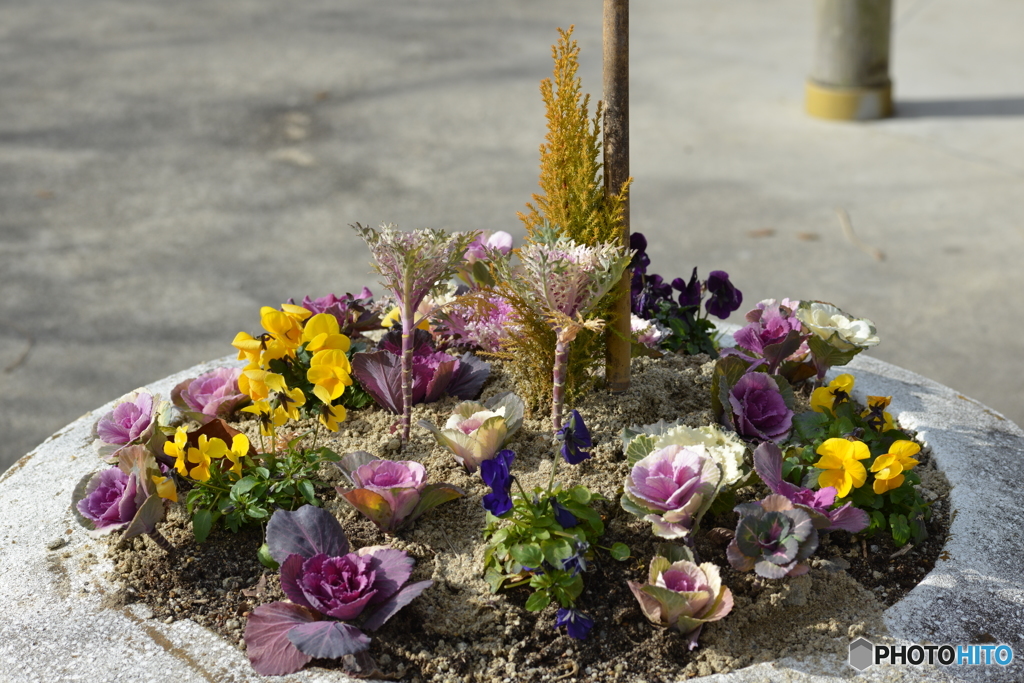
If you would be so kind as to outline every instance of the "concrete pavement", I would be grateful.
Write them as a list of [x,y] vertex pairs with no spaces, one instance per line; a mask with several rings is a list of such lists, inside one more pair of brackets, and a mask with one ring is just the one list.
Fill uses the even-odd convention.
[[[347,224],[392,221],[405,228],[502,229],[523,235],[515,214],[536,190],[537,150],[545,131],[538,82],[550,74],[555,27],[576,24],[584,90],[600,98],[600,3],[583,1],[341,0],[200,2],[25,0],[0,4],[0,471],[75,418],[131,389],[228,352],[235,332],[258,329],[258,308],[294,297],[375,288],[366,250]],[[1012,0],[896,0],[892,69],[897,118],[870,124],[821,123],[802,114],[803,85],[813,47],[813,8],[803,0],[704,2],[693,0],[636,0],[631,9],[632,221],[652,244],[652,271],[670,277],[715,269],[727,270],[750,304],[768,296],[824,299],[876,323],[883,341],[871,354],[953,387],[1022,424],[1020,296],[1024,283],[1024,68],[1024,6]],[[841,229],[837,207],[849,215],[853,234]]]

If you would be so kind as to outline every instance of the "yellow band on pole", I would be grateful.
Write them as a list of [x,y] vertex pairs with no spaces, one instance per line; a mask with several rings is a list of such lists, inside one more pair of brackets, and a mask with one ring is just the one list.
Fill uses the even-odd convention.
[[891,83],[878,87],[844,87],[826,86],[808,79],[805,90],[805,109],[808,114],[818,118],[834,120],[869,120],[890,117],[893,112]]

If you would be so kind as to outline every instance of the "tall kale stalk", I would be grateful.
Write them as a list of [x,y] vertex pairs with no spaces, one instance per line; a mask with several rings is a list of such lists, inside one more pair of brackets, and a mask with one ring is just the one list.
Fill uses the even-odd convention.
[[555,350],[552,371],[552,428],[555,432],[562,428],[562,416],[565,399],[565,385],[570,345],[582,330],[601,331],[605,321],[589,317],[604,296],[618,282],[633,254],[613,243],[604,243],[593,246],[583,245],[565,237],[558,237],[549,232],[538,231],[537,237],[545,241],[531,242],[519,250],[521,268],[514,273],[507,259],[496,260],[495,265],[501,278],[530,309],[533,315],[545,320],[555,334]]
[[391,224],[382,225],[379,231],[357,224],[352,226],[368,246],[375,260],[374,268],[383,278],[381,284],[392,292],[401,311],[402,335],[401,360],[402,392],[402,441],[408,441],[410,434],[413,384],[413,340],[416,327],[423,320],[415,318],[417,309],[432,290],[454,276],[469,245],[476,236],[476,232],[449,234],[442,230],[424,229],[411,232],[400,232]]
[[[580,245],[595,246],[621,242],[623,212],[631,179],[624,182],[618,194],[606,194],[601,162],[602,104],[598,103],[592,120],[589,113],[590,96],[582,93],[578,69],[579,46],[571,37],[573,30],[566,31],[559,29],[559,41],[551,48],[554,62],[553,78],[541,81],[541,94],[545,104],[548,131],[540,150],[540,194],[534,194],[526,212],[518,214],[527,231],[529,241],[538,241],[549,230]],[[520,393],[533,406],[546,398],[546,383],[540,380],[542,368],[562,368],[550,390],[561,395],[555,403],[560,405],[567,395],[584,390],[588,380],[604,358],[604,340],[594,331],[575,330],[563,325],[563,336],[570,335],[587,349],[576,349],[570,356],[566,341],[559,345],[556,334],[537,335],[537,321],[529,320],[530,308],[519,305],[516,297],[507,297],[522,322],[520,333],[513,331],[506,347],[514,352],[517,363],[529,366],[516,371]],[[592,303],[591,312],[596,318],[606,317],[612,312],[609,297]]]

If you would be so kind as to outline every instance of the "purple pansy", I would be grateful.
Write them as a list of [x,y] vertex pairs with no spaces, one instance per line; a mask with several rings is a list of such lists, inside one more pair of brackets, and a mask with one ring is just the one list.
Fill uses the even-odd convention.
[[485,484],[492,488],[492,492],[482,497],[483,506],[494,516],[500,516],[512,509],[512,502],[510,494],[512,479],[510,467],[515,455],[513,451],[507,449],[498,452],[493,459],[483,461],[480,465],[481,477]]
[[555,628],[566,626],[568,634],[572,638],[581,640],[586,639],[594,624],[593,620],[580,611],[573,608],[560,608],[557,613]]
[[557,433],[556,438],[562,442],[561,454],[568,463],[575,465],[591,457],[589,452],[585,450],[592,448],[592,440],[588,429],[578,411],[574,409],[570,413],[569,419]]
[[725,271],[711,271],[706,282],[707,290],[710,296],[705,305],[707,312],[723,320],[727,318],[731,313],[739,308],[742,302],[742,293],[731,284],[729,276]]

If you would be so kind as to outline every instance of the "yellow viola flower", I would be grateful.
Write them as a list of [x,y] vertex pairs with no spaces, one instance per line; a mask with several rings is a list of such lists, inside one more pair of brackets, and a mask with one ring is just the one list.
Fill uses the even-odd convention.
[[305,404],[306,400],[305,396],[301,389],[290,389],[278,395],[277,399],[279,403],[278,409],[283,411],[287,416],[296,421],[301,419],[299,408]]
[[834,413],[836,404],[849,400],[854,384],[854,377],[849,374],[842,374],[837,377],[825,387],[820,387],[813,391],[810,402],[811,409],[816,412],[823,412],[827,410]]
[[266,340],[255,338],[245,332],[239,332],[232,342],[232,346],[239,350],[238,360],[245,360],[251,364],[258,364],[262,353],[266,347]]
[[267,400],[261,400],[241,409],[242,412],[248,412],[257,415],[260,420],[260,431],[263,436],[275,436],[275,428],[281,426],[287,422],[288,418],[287,412],[280,406],[272,407]]
[[264,370],[255,364],[249,364],[244,370],[238,381],[240,392],[250,397],[254,402],[267,399],[271,390],[283,393],[287,391],[287,386],[281,375]]
[[914,442],[906,440],[901,440],[893,443],[888,453],[878,457],[869,470],[874,473],[873,491],[880,495],[886,492],[900,487],[905,481],[904,472],[910,470],[920,462],[912,457],[920,451],[920,446]]
[[866,482],[867,474],[865,467],[858,461],[870,458],[870,451],[865,443],[841,438],[829,438],[815,452],[822,456],[813,466],[823,470],[818,479],[818,483],[821,488],[831,486],[836,488],[838,497],[846,497],[852,488],[858,488]]
[[[401,310],[399,307],[395,307],[381,320],[381,327],[390,328],[400,323],[401,319]],[[425,331],[429,331],[429,321],[425,318],[415,327]]]
[[320,313],[313,316],[307,321],[300,339],[300,343],[305,343],[307,350],[314,353],[321,350],[332,349],[347,352],[350,347],[350,339],[341,333],[337,320],[333,315]]
[[224,453],[224,457],[233,464],[229,471],[235,475],[235,479],[241,478],[243,461],[248,453],[250,447],[250,443],[247,437],[243,434],[238,434],[233,437],[231,448]]
[[876,431],[881,433],[895,428],[894,422],[891,414],[884,409],[891,403],[891,397],[868,396],[867,399],[868,408],[860,415],[866,419],[869,426]]
[[326,349],[313,354],[307,374],[307,380],[314,384],[314,394],[325,404],[329,404],[341,396],[346,386],[350,386],[353,382],[350,376],[351,367],[345,352],[337,349]]
[[325,403],[321,410],[319,417],[320,422],[330,431],[334,432],[338,431],[338,425],[345,420],[347,416],[347,411],[343,405],[333,406]]
[[154,475],[150,475],[155,486],[157,495],[174,503],[178,502],[176,487],[174,481],[168,477]]
[[187,452],[187,430],[183,427],[178,427],[173,440],[169,440],[164,443],[164,453],[175,458],[175,469],[183,476],[188,476],[188,471],[186,462]]

